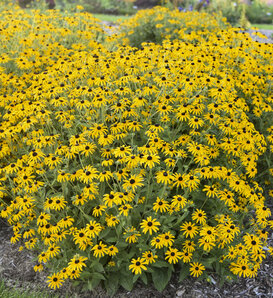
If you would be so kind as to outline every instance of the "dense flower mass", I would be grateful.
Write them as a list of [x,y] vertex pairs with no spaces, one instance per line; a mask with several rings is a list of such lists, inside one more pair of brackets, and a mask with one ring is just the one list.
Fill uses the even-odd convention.
[[[21,10],[1,11],[0,22],[1,34],[0,118],[0,194],[1,204],[0,215],[12,225],[14,233],[11,242],[21,241],[27,249],[39,251],[34,269],[39,272],[48,265],[52,273],[48,278],[49,286],[55,289],[68,280],[81,279],[91,289],[101,282],[110,291],[121,285],[130,290],[139,277],[146,283],[151,276],[159,290],[175,268],[181,268],[181,276],[206,276],[208,270],[213,270],[229,278],[236,276],[255,277],[267,253],[273,250],[267,244],[268,229],[273,227],[270,210],[266,205],[265,194],[258,180],[266,173],[268,191],[273,174],[272,157],[273,149],[273,132],[272,119],[273,99],[271,90],[273,67],[272,45],[255,42],[248,35],[233,27],[205,36],[198,31],[179,40],[165,40],[162,45],[145,43],[138,49],[124,44],[113,51],[108,44],[98,43],[103,31],[91,16],[83,13],[64,17],[58,12],[39,13],[35,10],[31,14]],[[192,27],[197,26],[198,17],[194,17]],[[198,22],[201,31],[204,24]]]
[[181,13],[178,9],[171,10],[165,7],[160,7],[158,6],[151,9],[138,11],[134,16],[120,24],[118,31],[111,29],[115,34],[110,36],[108,39],[109,42],[114,41],[118,44],[129,44],[135,47],[141,47],[142,42],[153,42],[162,44],[164,40],[169,39],[171,40],[178,39],[185,41],[199,41],[208,37],[216,34],[220,29],[224,29],[230,27],[225,18],[224,18],[219,15],[213,15],[203,12],[190,11]]

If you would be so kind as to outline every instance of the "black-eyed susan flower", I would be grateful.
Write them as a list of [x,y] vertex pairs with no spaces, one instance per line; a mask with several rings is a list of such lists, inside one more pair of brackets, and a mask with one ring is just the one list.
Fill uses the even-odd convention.
[[125,215],[123,216],[128,216],[130,209],[134,208],[129,204],[125,204],[120,207],[119,208],[120,214]]
[[102,257],[108,253],[108,250],[107,245],[103,244],[101,240],[98,244],[93,247],[92,248],[94,256],[97,257],[101,258]]
[[206,222],[207,217],[205,212],[204,211],[200,209],[195,209],[197,210],[193,212],[192,215],[192,220],[193,220],[200,224],[204,225]]
[[84,257],[77,254],[78,255],[76,255],[69,261],[68,266],[69,264],[68,268],[69,270],[73,270],[82,271],[82,268],[85,267],[86,267],[85,261],[89,260],[88,259],[87,257]]
[[155,219],[153,219],[150,215],[147,219],[143,219],[140,225],[144,234],[146,234],[148,231],[151,236],[153,232],[157,232],[159,230],[158,226],[160,226],[160,222],[159,222]]
[[178,263],[178,262],[182,257],[182,253],[175,248],[169,248],[165,254],[165,258],[170,264],[174,264]]
[[147,167],[152,168],[157,164],[161,163],[160,162],[160,159],[158,155],[154,155],[150,154],[152,155],[145,155],[144,158],[143,163],[145,168]]
[[35,265],[33,268],[35,272],[39,272],[43,271],[44,268],[42,264],[37,264],[39,265]]
[[190,274],[195,277],[199,277],[201,274],[202,276],[202,274],[205,269],[204,265],[200,264],[202,263],[196,262],[192,262],[194,263],[190,263]]
[[98,223],[95,221],[90,221],[86,226],[85,230],[88,237],[94,238],[99,235],[100,231],[102,230],[102,226]]
[[156,262],[156,260],[158,257],[158,256],[150,251],[145,251],[147,252],[142,253],[142,258],[144,258],[146,260],[148,264],[152,264]]
[[139,232],[133,227],[129,228],[127,228],[123,234],[124,234],[126,238],[125,241],[129,243],[135,243],[137,242],[139,237],[141,236],[140,232]]
[[56,273],[52,275],[48,277],[48,278],[47,282],[49,283],[49,287],[54,289],[55,291],[55,289],[60,287],[60,285],[61,287],[64,281],[60,276],[60,275]]
[[191,261],[193,253],[191,252],[186,251],[188,250],[183,250],[181,253],[181,258],[184,263],[189,263]]
[[108,227],[113,227],[117,225],[120,221],[119,220],[116,216],[112,215],[108,216],[107,216],[105,220],[107,224]]
[[163,171],[165,170],[161,171],[160,171],[156,173],[156,179],[158,183],[166,184],[170,184],[171,182],[172,177],[169,171]]
[[157,199],[155,203],[153,205],[153,210],[157,211],[156,212],[160,211],[161,213],[166,212],[167,212],[169,208],[169,204],[168,201],[165,200],[158,197],[157,198]]
[[247,261],[244,261],[240,262],[232,262],[230,266],[230,269],[232,273],[239,276],[239,277],[244,276],[242,277],[247,277],[251,274],[250,271],[249,265]]
[[119,251],[117,247],[113,245],[112,245],[108,247],[108,255],[111,256],[115,256],[118,252]]
[[137,187],[140,187],[144,185],[142,182],[143,182],[143,177],[140,175],[131,175],[129,179],[124,180],[123,187],[126,191],[132,190],[134,192]]
[[104,212],[107,207],[108,206],[102,205],[97,205],[97,206],[93,208],[92,214],[96,217],[101,216],[103,212]]
[[171,203],[171,207],[174,207],[175,209],[175,210],[179,211],[179,210],[184,208],[185,207],[187,203],[187,199],[184,197],[180,195],[175,195],[172,200]]
[[132,259],[131,261],[131,265],[129,265],[129,269],[135,274],[141,274],[143,269],[145,271],[148,269],[146,268],[148,267],[144,266],[148,264],[147,260],[144,258],[140,258],[140,257],[136,259]]
[[183,236],[184,234],[187,238],[189,238],[187,237],[194,238],[195,234],[196,236],[198,232],[198,228],[194,223],[190,222],[185,222],[185,223],[181,225],[181,231],[183,231]]
[[204,239],[210,241],[208,242],[213,241],[211,242],[215,241],[215,239],[217,235],[217,233],[216,228],[206,225],[202,227],[201,226],[199,233],[199,235],[203,237]]
[[169,231],[163,234],[158,235],[158,237],[161,237],[162,239],[163,245],[167,247],[172,246],[175,238],[175,236]]

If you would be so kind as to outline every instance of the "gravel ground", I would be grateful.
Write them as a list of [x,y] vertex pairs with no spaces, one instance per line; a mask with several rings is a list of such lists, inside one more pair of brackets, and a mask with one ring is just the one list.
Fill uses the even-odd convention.
[[[262,268],[259,272],[258,276],[254,279],[243,279],[239,278],[236,282],[229,283],[220,288],[216,282],[210,283],[203,281],[198,281],[192,278],[188,279],[179,284],[175,275],[165,290],[161,293],[151,286],[148,287],[140,283],[130,292],[120,289],[114,297],[120,298],[124,298],[128,297],[133,298],[141,297],[150,298],[154,297],[163,298],[196,298],[219,297],[232,297],[236,298],[249,297],[257,297],[264,298],[273,297],[273,261],[270,256],[264,263]],[[0,219],[0,279],[4,280],[8,286],[28,290],[43,290],[49,293],[57,294],[61,297],[86,298],[107,298],[108,296],[102,288],[98,288],[92,292],[84,292],[79,288],[74,288],[69,284],[65,284],[63,288],[55,291],[49,289],[46,284],[46,272],[36,273],[32,270],[33,265],[32,261],[34,257],[33,253],[29,251],[17,252],[20,244],[12,245],[9,240],[12,233],[12,229],[6,225],[4,221]],[[273,246],[273,234],[272,233],[268,242]]]
[[257,31],[253,30],[249,29],[251,30],[248,30],[248,34],[249,32],[250,34],[254,40],[264,43],[273,43],[273,30],[269,30],[263,29],[257,30],[261,33],[267,37],[268,38],[261,38],[254,35],[252,34]]

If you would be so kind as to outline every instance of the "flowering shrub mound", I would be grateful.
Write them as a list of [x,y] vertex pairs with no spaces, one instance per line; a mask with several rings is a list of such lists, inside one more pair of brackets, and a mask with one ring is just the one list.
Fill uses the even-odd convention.
[[114,39],[115,43],[129,45],[140,48],[143,42],[152,42],[161,44],[166,38],[171,40],[178,39],[190,42],[195,42],[203,40],[207,40],[208,36],[211,36],[217,33],[220,29],[224,29],[230,26],[225,20],[219,16],[209,14],[204,12],[200,13],[198,12],[181,12],[177,9],[171,10],[165,7],[155,7],[151,9],[139,10],[136,15],[120,23],[119,33],[109,38]]
[[[52,272],[48,278],[49,286],[55,289],[68,280],[81,283],[90,290],[102,283],[112,295],[121,286],[129,291],[139,278],[146,284],[151,283],[159,290],[163,290],[175,271],[179,273],[180,281],[189,275],[208,278],[215,271],[225,281],[239,276],[255,277],[266,254],[273,252],[267,243],[268,229],[273,226],[270,210],[266,206],[262,188],[257,181],[258,160],[265,159],[270,167],[272,152],[272,112],[273,100],[271,95],[272,45],[256,43],[237,29],[222,30],[199,43],[165,40],[162,45],[144,44],[142,50],[122,45],[114,52],[99,44],[84,31],[73,44],[67,36],[69,46],[54,41],[46,45],[40,35],[41,48],[35,47],[36,39],[29,45],[25,44],[25,27],[18,24],[14,30],[5,30],[15,15],[4,11],[2,18],[7,17],[6,24],[1,23],[7,47],[12,46],[12,39],[22,46],[17,53],[7,49],[1,55],[1,115],[0,138],[1,169],[0,173],[1,217],[5,218],[14,229],[13,243],[20,241],[23,248],[37,251],[37,259],[33,270],[40,271],[46,266]],[[42,28],[46,27],[44,16],[35,15]],[[52,28],[45,42],[57,36]],[[23,57],[28,62],[23,64],[13,56]],[[32,56],[42,64],[30,63]]]

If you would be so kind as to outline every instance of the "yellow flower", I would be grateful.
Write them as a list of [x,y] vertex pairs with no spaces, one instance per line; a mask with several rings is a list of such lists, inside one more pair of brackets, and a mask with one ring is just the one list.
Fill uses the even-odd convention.
[[147,270],[147,267],[145,265],[148,263],[146,259],[145,261],[145,258],[140,258],[140,257],[136,259],[132,259],[131,264],[130,266],[129,264],[129,269],[135,274],[141,274],[142,272],[142,270]]
[[194,262],[190,264],[190,274],[195,277],[199,277],[201,274],[202,276],[202,274],[205,269],[205,268],[202,264],[197,262]]
[[188,238],[188,237],[193,238],[194,238],[194,237],[198,232],[198,227],[194,224],[191,222],[185,222],[181,227],[181,231],[184,231],[183,234],[184,235]]
[[49,275],[47,282],[49,283],[49,287],[54,289],[55,291],[55,289],[60,287],[60,285],[61,287],[64,281],[60,276],[59,274],[54,274],[50,276]]
[[192,215],[192,219],[198,223],[204,225],[206,222],[206,218],[207,218],[206,214],[203,210],[199,209],[195,209],[197,210],[193,212]]
[[104,256],[104,255],[108,253],[108,250],[107,245],[103,244],[101,240],[99,243],[100,244],[95,245],[91,250],[95,251],[93,253],[95,257],[99,257],[99,258]]
[[152,217],[150,216],[145,220],[144,218],[142,221],[140,225],[140,226],[142,229],[144,234],[146,234],[148,231],[151,236],[153,232],[156,232],[160,229],[156,226],[160,226],[160,224],[156,219],[152,219]]
[[164,254],[166,255],[165,259],[171,264],[176,264],[179,260],[180,259],[182,258],[182,253],[177,250],[179,249],[173,248],[169,248],[169,250]]

